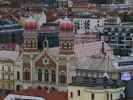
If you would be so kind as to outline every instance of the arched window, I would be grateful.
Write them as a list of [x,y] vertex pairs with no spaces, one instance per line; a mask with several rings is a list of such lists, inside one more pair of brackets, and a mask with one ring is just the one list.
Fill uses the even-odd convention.
[[31,40],[31,48],[36,48],[36,41],[35,40]]
[[20,73],[21,72],[17,71],[17,80],[20,80]]
[[109,93],[107,93],[107,100],[109,100]]
[[59,82],[63,84],[66,82],[66,76],[64,72],[61,72],[59,76]]
[[38,81],[42,81],[42,70],[40,69],[38,69]]
[[70,92],[70,97],[73,98],[73,92]]
[[51,80],[52,82],[56,82],[56,74],[54,70],[52,70]]
[[91,95],[91,100],[94,100],[95,98],[95,96],[93,92]]
[[43,47],[44,48],[48,48],[49,46],[48,40],[46,40],[48,39],[44,40]]
[[80,90],[77,91],[78,96],[80,96]]
[[110,100],[114,99],[113,98],[113,95],[111,93],[110,98]]
[[45,71],[45,81],[48,82],[49,80],[49,73],[47,69]]

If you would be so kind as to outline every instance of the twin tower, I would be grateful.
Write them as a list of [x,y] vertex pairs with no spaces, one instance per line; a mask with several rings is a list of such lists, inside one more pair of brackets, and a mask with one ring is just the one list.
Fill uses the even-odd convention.
[[[59,50],[60,54],[65,55],[70,55],[74,53],[74,34],[73,32],[75,31],[73,31],[75,27],[75,26],[70,20],[68,17],[65,17],[64,19],[59,22],[59,31],[60,29],[59,38]],[[39,29],[39,28],[35,20],[31,17],[27,19],[24,25],[25,32],[24,33],[24,42],[23,46],[24,52],[31,53],[37,52],[38,48],[37,44],[38,45],[37,41],[38,43],[37,37],[37,33]]]

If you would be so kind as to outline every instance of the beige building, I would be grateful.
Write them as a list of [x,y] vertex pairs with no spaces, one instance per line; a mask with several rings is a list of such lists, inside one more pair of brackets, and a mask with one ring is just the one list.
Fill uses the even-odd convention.
[[17,80],[20,80],[21,78],[21,74],[20,76],[21,70],[21,62],[18,63],[19,59],[19,53],[15,51],[0,51],[0,89],[7,90],[14,90],[15,88],[15,86],[17,82]]
[[106,80],[106,81],[103,79],[104,80],[100,79],[89,79],[89,82],[86,77],[86,79],[84,79],[80,77],[80,80],[79,78],[73,81],[71,85],[69,85],[68,90],[68,100],[117,100],[122,97],[124,97],[124,89],[125,89],[120,82],[119,86],[116,81],[116,83],[111,80]]
[[80,86],[69,86],[68,93],[68,97],[69,99],[67,100],[115,100],[119,99],[121,94],[124,90],[124,89],[123,87],[111,89],[103,89],[99,87],[90,87],[82,86],[84,87]]

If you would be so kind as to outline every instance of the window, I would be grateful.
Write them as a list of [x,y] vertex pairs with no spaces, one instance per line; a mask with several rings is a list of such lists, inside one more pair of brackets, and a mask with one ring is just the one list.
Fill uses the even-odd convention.
[[32,46],[33,44],[33,48],[36,48],[36,40],[34,40]]
[[91,100],[94,100],[95,98],[95,96],[93,92],[91,95]]
[[110,100],[112,100],[113,97],[111,93],[110,98]]
[[49,41],[45,40],[44,39],[43,48],[48,48],[48,42]]
[[79,97],[80,95],[80,90],[77,91],[78,95]]
[[56,82],[56,74],[54,70],[52,70],[52,78],[51,76],[52,82]]
[[20,80],[20,74],[18,70],[17,73],[17,80]]
[[42,81],[42,70],[40,69],[38,69],[38,81]]
[[49,74],[48,70],[45,70],[45,81],[48,82],[49,80]]
[[72,43],[69,41],[65,41],[64,45],[64,49],[71,49],[72,47]]
[[28,47],[29,45],[27,39],[25,42],[25,47]]
[[5,79],[4,70],[2,73],[2,80],[4,80]]
[[24,71],[23,75],[23,79],[26,80],[30,80],[30,72],[28,71]]
[[30,43],[32,49],[33,45],[33,41],[31,39],[31,45]]
[[81,29],[80,28],[80,20],[77,20],[74,22],[77,30]]
[[66,81],[66,77],[64,72],[61,72],[59,78],[60,83],[64,84]]
[[36,41],[35,40],[31,40],[31,48],[35,48],[36,46]]
[[73,92],[70,92],[70,97],[73,98]]
[[107,100],[109,100],[109,94],[107,92]]
[[17,91],[21,90],[20,89],[20,85],[17,85],[16,88]]

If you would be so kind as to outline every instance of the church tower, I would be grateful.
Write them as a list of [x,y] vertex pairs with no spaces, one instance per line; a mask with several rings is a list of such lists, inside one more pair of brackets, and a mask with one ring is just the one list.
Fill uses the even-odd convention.
[[37,30],[37,22],[31,17],[30,17],[26,20],[24,28],[25,29],[24,36],[24,51],[27,52],[33,52],[37,51],[37,32],[36,34]]
[[74,28],[74,24],[66,17],[65,16],[64,20],[61,21],[59,25],[60,31],[59,38],[60,38],[59,42],[60,48],[60,54],[65,55],[69,55],[74,54],[74,33],[73,32]]

